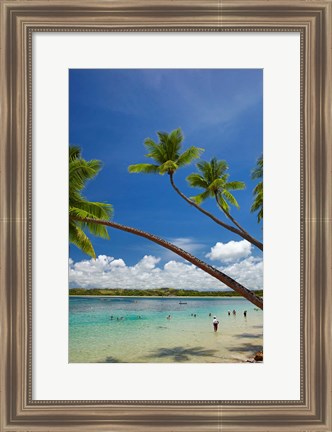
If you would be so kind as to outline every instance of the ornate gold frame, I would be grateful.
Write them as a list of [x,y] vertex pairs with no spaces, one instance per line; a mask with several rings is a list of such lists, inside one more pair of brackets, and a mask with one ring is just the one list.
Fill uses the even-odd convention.
[[[331,341],[332,290],[331,263],[331,210],[332,148],[331,144],[332,68],[332,0],[189,0],[83,0],[1,0],[1,116],[0,179],[1,205],[0,209],[1,319],[1,396],[0,425],[1,431],[111,431],[252,431],[331,431],[332,384]],[[301,76],[302,215],[301,360],[301,399],[297,401],[81,401],[32,401],[31,298],[32,274],[31,268],[32,254],[31,244],[32,102],[31,73],[32,62],[31,41],[32,33],[38,31],[65,31],[235,31],[268,32],[295,31],[301,34],[302,65]]]

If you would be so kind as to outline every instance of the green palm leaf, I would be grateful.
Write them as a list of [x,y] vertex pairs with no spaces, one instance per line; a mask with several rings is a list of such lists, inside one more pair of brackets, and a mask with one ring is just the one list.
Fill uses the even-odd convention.
[[179,167],[181,167],[190,164],[194,159],[198,159],[204,150],[205,149],[194,147],[196,146],[190,146],[185,152],[181,154],[177,160],[177,163]]
[[251,177],[253,180],[258,179],[263,177],[263,156],[260,156],[257,161],[256,166],[253,170],[251,174]]
[[245,189],[246,186],[244,182],[240,181],[233,181],[231,182],[227,182],[225,185],[225,189],[228,190],[241,190]]
[[146,174],[155,173],[159,173],[159,171],[160,167],[158,165],[148,164],[140,163],[142,164],[137,164],[131,165],[128,167],[128,171],[131,173],[141,173]]
[[153,159],[154,161],[162,164],[165,160],[167,156],[165,149],[161,146],[154,142],[151,138],[147,138],[144,142],[145,147],[146,147],[149,152],[149,153],[145,155],[145,156]]
[[186,179],[191,187],[198,187],[204,189],[208,189],[209,185],[206,179],[201,175],[197,173],[191,173]]
[[228,168],[228,163],[224,160],[219,160],[215,157],[208,161],[199,161],[196,165],[199,172],[190,174],[187,178],[187,180],[192,187],[203,189],[202,193],[193,198],[197,202],[201,203],[206,197],[211,197],[215,198],[219,206],[224,212],[228,218],[229,218],[238,226],[237,222],[229,215],[230,205],[240,208],[238,202],[234,196],[230,191],[235,190],[241,190],[245,188],[245,183],[241,181],[228,181],[229,175],[227,172]]
[[[254,212],[258,211],[257,215],[257,219],[258,223],[263,219],[263,181],[260,181],[255,187],[253,191],[254,196],[254,200],[250,210]],[[263,156],[260,156],[257,161],[255,169],[253,170],[251,175],[252,179],[262,179],[263,177]]]
[[79,200],[73,199],[70,203],[70,208],[76,208],[87,213],[86,217],[94,219],[107,220],[112,216],[113,210],[112,205],[104,203],[98,202],[93,202],[87,201],[83,199]]
[[224,190],[223,193],[223,195],[226,201],[232,205],[238,208],[239,208],[239,205],[236,199],[228,190]]
[[101,162],[93,160],[88,162],[80,158],[81,159],[72,159],[69,164],[69,186],[70,190],[82,190],[85,186],[87,181],[93,179],[97,175],[101,168]]
[[107,228],[104,226],[90,221],[84,222],[75,218],[83,219],[88,218],[98,220],[109,220],[112,215],[113,209],[111,205],[106,203],[96,202],[89,201],[82,196],[82,192],[87,182],[95,177],[101,169],[101,162],[97,160],[86,161],[81,156],[81,151],[79,147],[72,145],[69,149],[69,236],[70,242],[74,244],[85,253],[95,258],[96,255],[91,242],[84,231],[87,230],[92,234],[99,237],[109,239]]
[[177,170],[178,166],[178,164],[171,160],[168,160],[159,167],[159,170],[160,174],[164,174],[168,172],[174,172]]
[[210,191],[205,191],[195,196],[190,197],[191,200],[195,202],[195,203],[199,205],[205,200],[209,197],[211,196]]
[[80,147],[76,146],[70,146],[69,151],[69,159],[70,163],[71,161],[79,158],[81,154],[81,150]]
[[96,255],[93,247],[91,242],[87,236],[81,228],[75,223],[70,221],[69,224],[69,239],[71,243],[75,245],[85,253],[90,256],[96,259]]
[[225,200],[223,195],[218,195],[217,200],[218,203],[221,208],[228,213],[229,213],[229,206],[226,200]]

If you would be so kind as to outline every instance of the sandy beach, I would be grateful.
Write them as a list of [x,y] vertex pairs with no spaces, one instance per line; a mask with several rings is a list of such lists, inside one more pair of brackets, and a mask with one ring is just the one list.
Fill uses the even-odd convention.
[[[229,363],[244,362],[253,357],[255,353],[263,349],[263,313],[247,301],[239,297],[226,298],[188,297],[159,298],[145,297],[111,297],[79,296],[70,298],[69,359],[70,363],[171,363],[175,362],[194,363]],[[220,322],[218,332],[213,331],[212,321],[214,314]],[[231,312],[236,309],[236,316]],[[247,317],[243,315],[247,310]]]

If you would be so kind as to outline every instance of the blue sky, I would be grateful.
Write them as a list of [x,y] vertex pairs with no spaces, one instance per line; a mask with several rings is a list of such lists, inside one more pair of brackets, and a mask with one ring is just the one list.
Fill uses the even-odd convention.
[[[240,180],[246,183],[246,190],[235,192],[241,210],[232,209],[232,214],[255,238],[262,239],[262,225],[257,223],[256,215],[250,213],[253,189],[256,183],[250,179],[250,174],[262,152],[263,116],[263,70],[178,69],[118,70],[70,70],[69,75],[69,144],[81,146],[84,159],[100,159],[103,163],[103,168],[99,175],[87,185],[84,195],[91,200],[110,202],[114,207],[114,221],[149,231],[175,243],[215,266],[235,272],[237,266],[248,266],[248,259],[255,266],[263,264],[261,254],[258,250],[243,243],[241,238],[215,224],[180,198],[170,186],[168,176],[136,174],[129,174],[127,169],[130,164],[148,162],[144,141],[148,136],[157,141],[156,131],[172,131],[180,126],[185,136],[183,150],[192,145],[205,148],[202,159],[208,160],[214,157],[228,161],[230,180]],[[182,275],[189,267],[182,268],[186,263],[175,255],[148,241],[127,233],[110,229],[110,241],[91,237],[96,253],[101,257],[98,266],[74,246],[70,245],[71,268],[75,271],[70,282],[71,286],[107,286],[117,283],[125,284],[137,273],[143,282],[156,270],[158,277],[154,283],[162,283],[161,274],[175,264]],[[196,169],[194,163],[174,174],[177,185],[188,197],[200,192],[187,186],[185,177]],[[101,278],[115,267],[124,274],[127,270],[127,278]],[[223,218],[214,201],[210,200],[203,204],[204,208]],[[218,242],[229,246],[223,249],[231,255],[215,254],[211,250]],[[190,277],[199,278],[193,271],[180,286],[190,285]],[[77,276],[84,266],[87,278],[80,280]],[[254,288],[261,287],[261,280],[251,282]],[[148,276],[137,272],[141,267]]]

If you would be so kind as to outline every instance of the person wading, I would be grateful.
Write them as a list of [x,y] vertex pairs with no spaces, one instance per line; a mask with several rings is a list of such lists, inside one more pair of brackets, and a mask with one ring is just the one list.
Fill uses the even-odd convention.
[[217,332],[218,328],[219,322],[216,317],[215,315],[213,318],[213,324],[214,332]]

